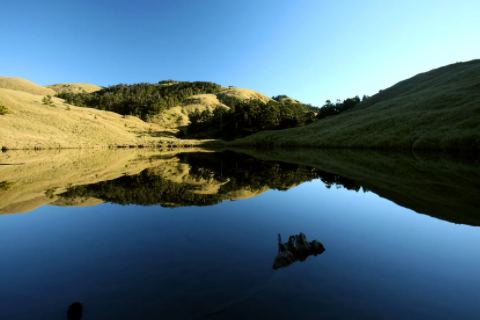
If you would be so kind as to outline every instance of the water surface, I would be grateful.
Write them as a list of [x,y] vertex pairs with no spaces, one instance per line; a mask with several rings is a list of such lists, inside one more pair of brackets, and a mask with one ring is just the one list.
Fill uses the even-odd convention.
[[[83,319],[243,319],[247,318],[358,319],[476,319],[480,311],[480,257],[476,244],[480,243],[478,199],[480,185],[475,163],[449,157],[375,153],[330,153],[260,154],[257,158],[235,153],[185,153],[160,154],[144,151],[133,154],[125,153],[94,153],[46,155],[39,153],[24,155],[25,167],[0,167],[3,183],[0,195],[0,253],[0,307],[3,319],[65,319],[68,306],[78,300],[84,305]],[[324,252],[275,270],[272,265],[278,253],[278,233],[284,241],[300,232],[324,245]],[[7,159],[3,154],[2,162],[12,161],[20,155]]]

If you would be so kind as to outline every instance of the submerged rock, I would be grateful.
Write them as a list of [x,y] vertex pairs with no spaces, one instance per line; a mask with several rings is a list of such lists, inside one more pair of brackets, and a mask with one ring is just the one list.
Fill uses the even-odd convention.
[[293,263],[297,261],[304,261],[308,256],[313,255],[315,256],[324,252],[325,250],[324,246],[319,242],[315,240],[308,242],[306,237],[302,232],[298,235],[290,236],[288,242],[282,244],[281,236],[279,233],[278,238],[278,246],[279,252],[277,256],[274,261],[273,268],[275,270],[279,268],[286,267]]

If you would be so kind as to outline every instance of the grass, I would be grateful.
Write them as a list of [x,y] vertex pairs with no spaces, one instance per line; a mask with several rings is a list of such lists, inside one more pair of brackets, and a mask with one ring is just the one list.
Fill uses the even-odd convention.
[[453,64],[418,75],[403,81],[371,97],[354,108],[339,115],[328,117],[303,127],[278,131],[265,131],[231,142],[231,145],[286,146],[334,148],[400,148],[405,149],[476,150],[480,149],[480,60],[474,60],[469,62]]
[[223,87],[217,95],[217,98],[224,103],[228,104],[229,101],[236,100],[242,100],[242,101],[250,99],[255,100],[261,100],[266,103],[272,99],[258,92],[249,89],[245,89],[232,87]]
[[29,93],[35,95],[42,95],[44,96],[49,95],[53,96],[56,92],[53,90],[48,88],[42,87],[34,83],[24,79],[18,78],[4,77],[0,77],[0,88],[8,89],[13,90]]
[[478,158],[461,158],[457,155],[453,156],[447,153],[417,151],[415,152],[407,151],[353,150],[345,149],[301,149],[297,150],[275,149],[235,149],[264,160],[278,161],[311,166],[330,173],[334,173],[353,180],[363,188],[371,191],[397,204],[423,214],[440,219],[455,223],[480,226],[480,171],[478,170],[480,163]]
[[89,93],[101,90],[103,88],[98,86],[90,84],[78,83],[67,84],[59,83],[61,84],[47,85],[44,87],[50,89],[58,93],[62,92],[71,93]]
[[[116,113],[87,108],[76,107],[65,104],[64,100],[54,97],[49,101],[58,107],[56,109],[42,103],[43,96],[20,91],[0,88],[0,105],[4,106],[10,110],[10,114],[2,115],[0,119],[0,149],[36,149],[81,148],[136,147],[153,147],[166,145],[185,146],[218,143],[212,140],[205,141],[197,140],[182,140],[171,137],[163,137],[159,134],[165,130],[157,124],[147,123],[142,121],[136,117],[128,116],[124,117]],[[150,127],[153,133],[148,134]]]
[[166,129],[166,132],[170,132],[171,134],[175,134],[179,132],[179,130],[185,130],[190,122],[188,116],[191,113],[197,109],[201,112],[207,109],[211,110],[220,105],[228,109],[230,108],[224,103],[228,103],[234,100],[239,100],[258,99],[267,102],[271,99],[264,95],[253,90],[230,87],[223,87],[218,94],[200,94],[191,96],[182,106],[173,107],[162,114],[155,117],[152,121]]

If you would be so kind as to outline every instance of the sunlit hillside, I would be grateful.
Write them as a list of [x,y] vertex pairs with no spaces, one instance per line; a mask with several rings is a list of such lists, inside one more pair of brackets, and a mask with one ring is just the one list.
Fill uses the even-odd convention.
[[0,77],[0,88],[7,89],[29,93],[35,95],[52,95],[52,96],[56,93],[53,89],[43,87],[36,84],[27,80],[19,78],[4,77]]
[[201,112],[206,109],[211,110],[220,105],[228,109],[227,104],[235,100],[245,101],[250,99],[255,100],[257,99],[266,102],[273,100],[258,92],[248,89],[229,87],[222,87],[218,93],[214,94],[201,94],[193,95],[185,104],[174,107],[168,110],[155,118],[155,122],[168,130],[173,128],[172,132],[176,133],[180,129],[185,129],[190,122],[188,116],[191,113],[197,109]]
[[[9,149],[34,149],[67,148],[102,147],[117,146],[142,146],[163,143],[167,144],[177,141],[170,132],[164,132],[164,127],[154,123],[147,123],[134,116],[123,116],[116,113],[89,108],[82,108],[66,104],[64,100],[53,97],[50,105],[45,104],[44,99],[45,95],[53,95],[55,91],[34,84],[28,81],[17,78],[0,78],[0,106],[4,106],[8,110],[7,114],[0,115],[0,148]],[[199,141],[190,140],[181,143],[196,144],[200,143]]]
[[414,76],[378,93],[350,110],[335,116],[331,116],[303,127],[277,131],[265,131],[234,141],[232,145],[296,146],[315,147],[371,148],[442,149],[480,149],[480,59],[467,62],[453,64]]
[[72,93],[89,93],[97,91],[101,89],[102,87],[90,84],[78,83],[67,84],[59,83],[61,84],[47,85],[45,87],[53,90],[57,93],[63,92]]

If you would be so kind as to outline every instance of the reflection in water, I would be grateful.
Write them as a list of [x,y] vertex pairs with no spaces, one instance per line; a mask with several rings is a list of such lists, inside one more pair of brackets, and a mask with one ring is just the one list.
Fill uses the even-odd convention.
[[66,202],[76,198],[95,198],[114,203],[124,205],[132,204],[145,206],[158,205],[165,207],[194,206],[203,206],[214,205],[226,200],[234,200],[246,198],[257,195],[269,189],[273,189],[285,191],[304,182],[320,178],[328,187],[335,186],[357,191],[361,189],[354,181],[310,167],[279,162],[264,161],[232,152],[208,153],[182,154],[178,155],[181,164],[187,165],[183,168],[177,163],[175,168],[167,168],[163,167],[146,169],[139,174],[93,184],[68,188],[66,192],[58,196]]
[[438,154],[413,154],[406,152],[389,152],[346,150],[274,150],[246,151],[255,157],[230,151],[216,152],[196,150],[167,153],[155,151],[63,151],[55,154],[42,152],[24,153],[4,153],[0,155],[0,161],[11,162],[26,162],[24,166],[0,166],[0,214],[27,212],[45,204],[61,206],[89,206],[107,202],[125,205],[159,205],[172,208],[183,206],[205,206],[214,205],[226,200],[239,200],[257,196],[270,189],[284,191],[308,181],[319,179],[324,182],[327,188],[335,187],[355,191],[371,191],[404,207],[450,222],[480,226],[479,208],[480,176],[478,169],[479,161],[476,157],[466,159]]
[[70,320],[79,320],[82,318],[83,308],[82,304],[78,302],[75,302],[70,305],[68,310],[67,313],[67,319]]
[[279,268],[286,267],[297,261],[301,262],[307,259],[311,255],[317,256],[319,254],[323,253],[325,250],[324,246],[319,242],[315,240],[308,242],[306,237],[302,232],[298,235],[290,236],[288,241],[282,244],[281,236],[279,233],[278,238],[278,255],[275,259],[273,265],[273,269],[275,270]]

